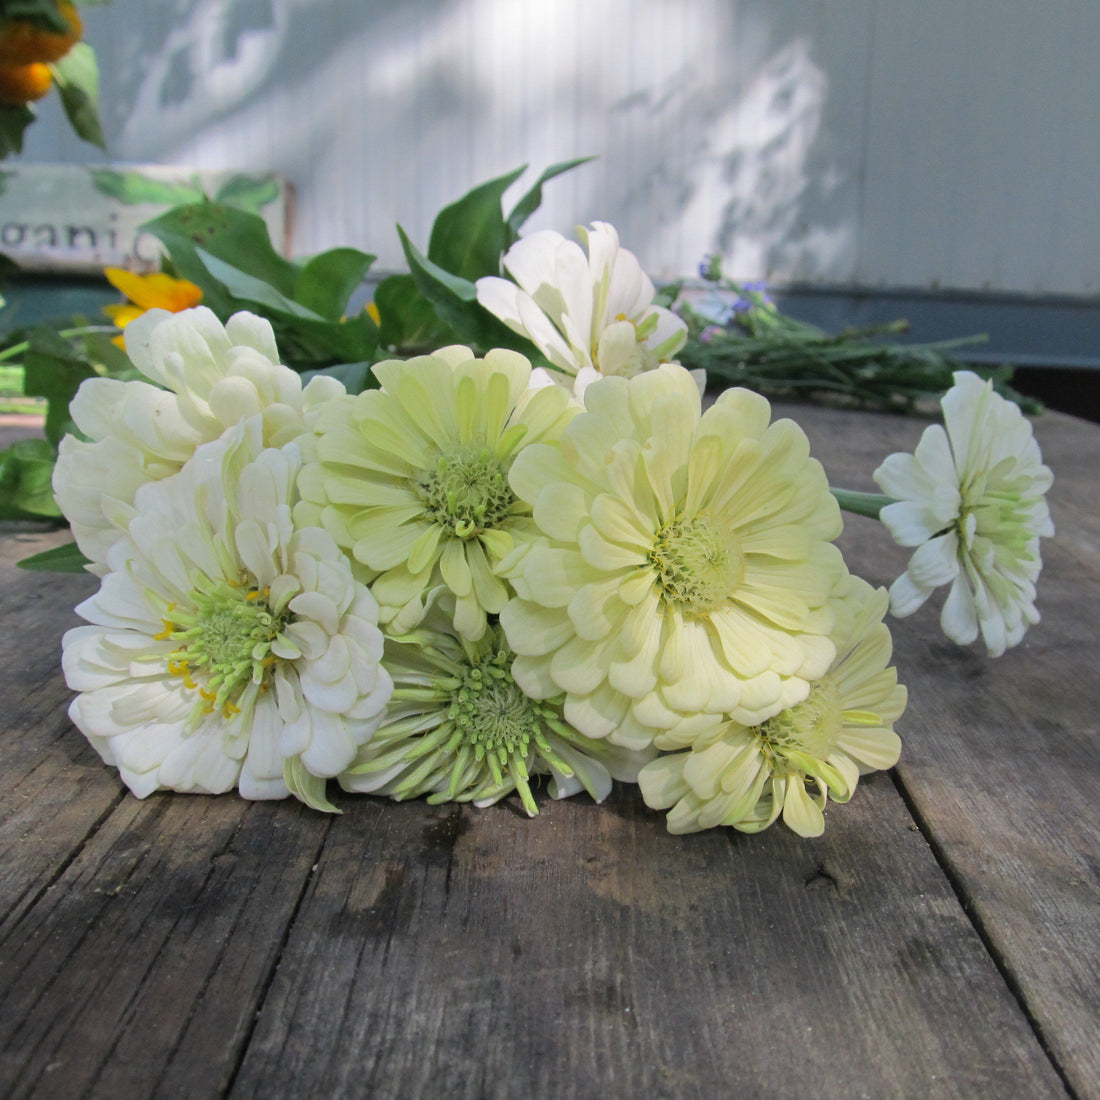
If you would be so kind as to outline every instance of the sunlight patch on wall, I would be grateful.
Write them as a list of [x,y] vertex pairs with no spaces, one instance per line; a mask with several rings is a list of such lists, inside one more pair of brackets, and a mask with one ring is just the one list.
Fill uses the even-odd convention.
[[148,60],[122,131],[123,155],[219,168],[277,170],[295,184],[298,197],[296,248],[305,252],[347,243],[379,253],[378,268],[401,268],[404,262],[393,226],[397,220],[424,246],[433,214],[473,185],[527,161],[533,173],[556,161],[597,153],[598,161],[552,183],[530,228],[553,227],[569,234],[575,224],[601,218],[617,224],[624,242],[659,279],[691,274],[704,253],[721,250],[732,274],[792,278],[838,273],[852,262],[852,216],[847,210],[822,221],[806,205],[843,186],[848,177],[823,151],[829,82],[811,39],[751,0],[605,0],[467,0],[416,0],[365,7],[355,0],[191,0],[188,14],[173,21]]

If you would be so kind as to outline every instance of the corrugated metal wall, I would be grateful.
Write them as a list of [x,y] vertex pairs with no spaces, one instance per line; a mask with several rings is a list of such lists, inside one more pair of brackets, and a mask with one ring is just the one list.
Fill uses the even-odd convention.
[[[942,287],[1088,295],[1100,292],[1100,220],[1094,215],[1100,168],[1100,3],[1091,0],[402,0],[114,0],[108,7],[87,9],[86,26],[102,66],[102,109],[114,160],[281,172],[298,188],[297,250],[308,252],[343,242],[379,252],[381,268],[402,267],[394,221],[424,244],[433,213],[475,183],[529,161],[534,172],[555,161],[595,152],[601,159],[551,184],[536,225],[562,229],[594,218],[610,219],[656,277],[688,274],[706,251],[721,250],[737,276],[869,287]],[[27,159],[83,161],[96,153],[69,136],[49,103],[27,140]]]

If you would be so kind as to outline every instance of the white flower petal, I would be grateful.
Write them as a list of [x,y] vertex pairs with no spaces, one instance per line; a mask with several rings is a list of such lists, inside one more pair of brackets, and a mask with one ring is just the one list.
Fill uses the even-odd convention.
[[[141,798],[159,788],[215,794],[236,786],[247,798],[285,797],[284,771],[289,768],[311,789],[351,759],[357,746],[369,737],[391,688],[389,677],[375,666],[382,649],[375,600],[353,580],[347,561],[325,531],[294,529],[288,504],[297,467],[296,455],[265,450],[258,425],[247,422],[227,430],[218,440],[201,445],[177,473],[143,485],[135,495],[136,512],[125,535],[109,549],[107,572],[97,593],[78,609],[93,624],[67,633],[63,663],[70,686],[81,693],[70,708],[75,723]],[[166,540],[173,531],[190,559],[190,567]],[[297,574],[276,574],[276,564]]]
[[71,518],[75,539],[99,576],[105,572],[109,548],[122,538],[140,486],[177,473],[202,443],[212,441],[245,418],[278,404],[280,412],[268,425],[279,433],[279,445],[307,430],[300,375],[279,363],[267,321],[240,314],[224,328],[210,310],[201,307],[172,314],[151,309],[127,327],[127,350],[139,371],[154,382],[97,379],[86,381],[73,404],[74,420],[89,440],[65,439],[54,475],[55,494],[64,513]]
[[1021,640],[1028,624],[1036,621],[1034,584],[1041,566],[1037,542],[1054,533],[1044,495],[1052,482],[1029,425],[1017,407],[994,392],[992,384],[965,370],[955,373],[955,384],[942,399],[945,426],[933,425],[924,431],[914,455],[892,454],[874,474],[881,489],[900,500],[883,508],[881,518],[899,544],[917,547],[906,572],[891,588],[891,606],[897,616],[914,612],[937,586],[953,584],[940,617],[945,635],[962,645],[974,641],[980,632],[990,655],[996,656]]

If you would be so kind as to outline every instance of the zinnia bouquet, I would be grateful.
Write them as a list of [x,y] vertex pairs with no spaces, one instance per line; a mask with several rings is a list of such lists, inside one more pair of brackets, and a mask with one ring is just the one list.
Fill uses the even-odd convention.
[[[512,795],[534,816],[541,784],[555,799],[583,791],[600,801],[617,781],[634,784],[676,833],[723,825],[755,833],[780,818],[803,837],[822,833],[826,801],[847,802],[865,773],[895,764],[906,694],[893,667],[886,615],[916,612],[937,585],[951,584],[942,619],[948,637],[1003,653],[1034,621],[1040,538],[1053,534],[1044,498],[1051,479],[1020,410],[973,373],[958,371],[943,403],[946,427],[930,426],[914,455],[890,455],[874,475],[887,497],[833,490],[798,424],[774,417],[765,396],[736,387],[704,400],[705,378],[677,362],[690,332],[606,222],[581,231],[579,244],[551,231],[519,236],[551,168],[506,216],[499,201],[518,173],[484,185],[439,215],[426,256],[402,233],[411,273],[383,280],[368,308],[344,320],[345,305],[371,258],[347,248],[296,265],[257,245],[255,222],[211,204],[172,212],[151,227],[166,244],[172,275],[198,287],[204,304],[126,318],[129,375],[85,377],[70,404],[73,430],[60,439],[52,489],[76,542],[29,564],[88,568],[101,582],[63,642],[73,721],[139,798],[159,789],[297,799],[329,811],[328,779],[350,792],[487,805]],[[889,594],[850,574],[836,545],[842,507],[874,517],[915,554]]]

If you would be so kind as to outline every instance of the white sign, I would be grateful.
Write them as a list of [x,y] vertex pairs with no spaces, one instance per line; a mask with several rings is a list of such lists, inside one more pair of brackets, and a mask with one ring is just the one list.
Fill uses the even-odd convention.
[[157,269],[160,244],[138,227],[173,206],[206,198],[258,214],[265,220],[275,250],[289,255],[293,192],[290,184],[270,173],[254,174],[200,171],[161,166],[19,165],[0,169],[0,251],[27,271],[100,272],[108,265],[140,270]]

